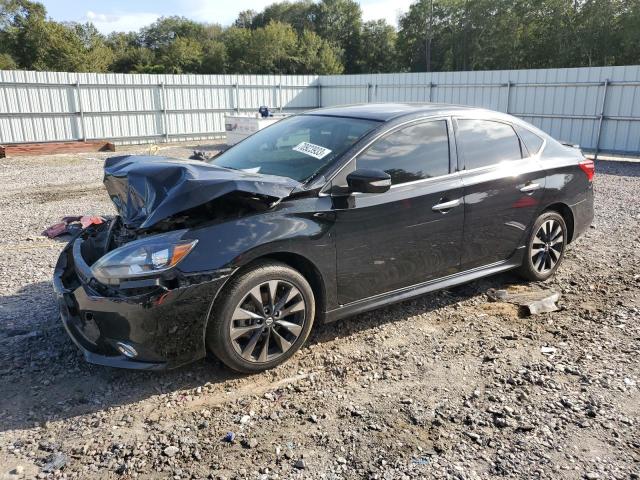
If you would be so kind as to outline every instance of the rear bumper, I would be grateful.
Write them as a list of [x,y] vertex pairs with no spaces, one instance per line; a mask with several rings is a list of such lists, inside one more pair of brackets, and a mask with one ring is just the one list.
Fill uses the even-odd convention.
[[[206,353],[204,338],[210,307],[227,277],[170,290],[160,286],[148,290],[141,294],[127,296],[125,292],[111,292],[108,296],[98,293],[89,267],[81,256],[79,248],[73,248],[74,243],[83,240],[77,239],[65,247],[60,256],[54,271],[53,284],[58,301],[62,323],[75,344],[80,348],[88,362],[105,366],[146,370],[154,370],[174,368],[204,357]],[[116,346],[119,341],[134,348],[137,354],[133,359],[120,353]]]
[[591,185],[587,192],[585,199],[571,207],[574,219],[574,227],[572,239],[572,243],[574,241],[588,230],[592,223],[594,218],[594,193],[593,188]]

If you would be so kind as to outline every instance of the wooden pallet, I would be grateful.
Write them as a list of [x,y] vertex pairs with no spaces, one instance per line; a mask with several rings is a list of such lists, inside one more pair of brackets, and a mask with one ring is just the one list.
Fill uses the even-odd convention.
[[80,141],[58,142],[29,143],[17,144],[0,145],[0,158],[19,156],[27,156],[46,155],[62,153],[87,152],[98,151],[115,151],[115,144],[100,139],[99,141]]

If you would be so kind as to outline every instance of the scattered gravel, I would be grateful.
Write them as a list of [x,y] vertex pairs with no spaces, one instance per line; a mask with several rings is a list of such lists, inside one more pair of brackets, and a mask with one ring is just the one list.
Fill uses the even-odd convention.
[[[571,247],[559,274],[543,287],[561,293],[557,311],[524,317],[515,304],[487,299],[488,288],[519,294],[537,288],[507,273],[316,328],[307,346],[284,365],[272,371],[252,376],[233,375],[215,360],[205,360],[176,371],[159,373],[119,370],[87,365],[60,325],[49,279],[63,242],[42,238],[39,232],[66,214],[112,214],[112,207],[101,184],[103,154],[0,159],[0,249],[0,390],[0,478],[227,478],[287,479],[292,478],[460,478],[632,479],[640,474],[640,168],[640,163],[598,162],[596,181],[597,198],[595,227]],[[190,148],[175,146],[165,153],[188,157]]]

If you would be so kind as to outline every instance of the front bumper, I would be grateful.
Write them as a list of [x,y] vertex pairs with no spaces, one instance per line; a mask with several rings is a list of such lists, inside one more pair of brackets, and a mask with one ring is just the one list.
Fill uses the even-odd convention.
[[[54,271],[53,284],[58,301],[63,325],[74,342],[81,350],[88,362],[105,366],[149,370],[174,368],[204,357],[206,353],[204,339],[207,321],[212,303],[225,281],[226,276],[207,281],[169,289],[161,286],[135,291],[121,291],[110,289],[108,295],[99,293],[89,267],[82,257],[78,242],[83,242],[80,237],[68,244],[61,253]],[[122,342],[133,347],[138,354],[135,358],[125,357],[116,347],[117,342]]]

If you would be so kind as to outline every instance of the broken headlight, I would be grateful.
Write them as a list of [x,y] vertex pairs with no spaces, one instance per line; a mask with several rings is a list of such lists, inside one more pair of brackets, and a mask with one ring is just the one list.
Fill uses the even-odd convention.
[[114,283],[114,280],[145,276],[165,271],[175,266],[196,246],[197,240],[181,240],[182,236],[187,230],[181,230],[165,234],[161,234],[130,242],[106,254],[94,263],[91,268],[94,277],[99,281],[106,284]]

